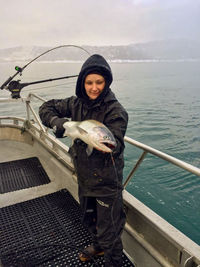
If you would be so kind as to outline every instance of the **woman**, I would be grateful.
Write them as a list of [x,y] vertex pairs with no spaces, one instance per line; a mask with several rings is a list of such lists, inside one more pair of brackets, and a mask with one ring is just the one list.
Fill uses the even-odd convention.
[[117,145],[112,154],[108,153],[104,153],[94,149],[91,155],[86,154],[86,144],[78,138],[70,149],[70,153],[73,159],[78,179],[80,205],[83,211],[83,223],[93,235],[93,242],[89,247],[85,248],[83,252],[79,254],[80,261],[88,261],[94,256],[100,255],[104,254],[105,266],[122,266],[122,252],[123,248],[121,239],[121,235],[125,222],[125,215],[123,210],[122,191],[122,185],[124,161],[123,157],[124,145],[124,136],[126,131],[128,120],[128,115],[126,111],[118,101],[109,87],[113,79],[111,69],[107,62],[102,56],[95,54],[88,58],[82,67],[77,80],[76,89],[76,95],[62,100],[51,100],[45,103],[40,107],[39,112],[40,117],[44,125],[54,129],[55,137],[63,137],[64,130],[63,123],[67,121],[67,117],[75,121],[81,121],[91,119],[99,121],[106,125],[113,134],[116,140]]

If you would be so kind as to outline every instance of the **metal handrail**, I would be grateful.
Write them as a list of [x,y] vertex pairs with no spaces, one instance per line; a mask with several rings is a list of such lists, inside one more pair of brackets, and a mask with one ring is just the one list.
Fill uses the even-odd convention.
[[144,151],[142,155],[137,162],[133,168],[130,173],[127,177],[124,183],[124,186],[125,188],[133,176],[139,165],[140,165],[147,153],[149,153],[158,157],[175,165],[192,173],[196,175],[200,176],[200,168],[198,168],[190,164],[176,158],[158,150],[153,148],[149,146],[139,142],[129,137],[125,136],[124,140],[128,143],[135,146]]
[[[124,140],[124,141],[142,150],[143,151],[141,155],[136,163],[133,167],[132,169],[125,180],[124,185],[124,187],[126,187],[130,181],[144,159],[145,157],[148,153],[156,156],[157,157],[169,162],[198,176],[200,176],[200,168],[198,168],[190,164],[185,162],[165,153],[153,148],[152,147],[139,142],[125,135]],[[46,102],[46,100],[34,94],[30,93],[27,98],[23,99],[22,98],[22,102],[26,102],[27,112],[27,120],[31,121],[30,120],[30,114],[29,112],[31,111],[42,132],[46,132],[45,128],[44,127],[40,121],[39,117],[35,112],[30,103],[32,98],[35,98],[43,102]],[[0,117],[0,121],[2,119],[11,119],[10,115],[9,117]],[[9,100],[7,99],[0,99],[0,102],[6,102]]]

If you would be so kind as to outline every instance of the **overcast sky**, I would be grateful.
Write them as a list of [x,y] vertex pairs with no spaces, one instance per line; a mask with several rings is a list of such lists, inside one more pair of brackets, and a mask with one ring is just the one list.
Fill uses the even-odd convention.
[[183,38],[187,38],[195,40],[200,40],[200,0],[15,0],[0,0],[0,21],[0,48],[12,47],[22,45],[30,45],[53,46],[66,44],[85,45],[120,45],[166,39]]

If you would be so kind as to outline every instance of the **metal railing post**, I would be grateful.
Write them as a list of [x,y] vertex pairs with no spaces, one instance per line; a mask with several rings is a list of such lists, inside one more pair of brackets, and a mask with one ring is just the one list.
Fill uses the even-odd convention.
[[132,177],[142,162],[145,157],[147,153],[148,152],[144,151],[138,160],[134,167],[131,171],[130,173],[127,177],[123,185],[124,187],[125,189],[126,187],[132,178]]
[[30,104],[31,103],[28,103],[28,107],[29,107],[32,113],[38,124],[43,132],[45,132],[45,128],[44,127],[37,116],[36,112],[34,110]]

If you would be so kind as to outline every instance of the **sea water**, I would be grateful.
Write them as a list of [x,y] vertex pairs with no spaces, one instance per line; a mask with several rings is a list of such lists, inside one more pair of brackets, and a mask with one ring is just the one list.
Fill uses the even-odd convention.
[[[111,87],[119,100],[127,110],[129,115],[129,122],[126,135],[134,139],[200,168],[200,61],[160,61],[140,62],[130,62],[110,63],[113,71],[114,80]],[[128,185],[127,190],[150,208],[180,230],[194,241],[200,244],[200,177],[194,175],[152,155],[147,155],[146,157]],[[23,82],[27,82],[70,75],[78,74],[82,63],[69,63],[63,62],[39,63],[35,62],[24,70],[23,75],[15,77]],[[68,97],[74,94],[76,78],[49,83],[33,85],[24,88],[21,95],[24,96],[31,92],[35,93],[47,99]],[[126,143],[124,177],[126,178],[142,152],[138,149]],[[14,68],[17,63],[1,63],[0,84],[15,73]],[[17,116],[24,116],[25,110],[16,104],[10,109],[7,104],[1,104],[0,115],[13,114]],[[0,92],[0,97],[4,97],[9,94],[4,90]],[[33,106],[38,109],[37,102]],[[21,67],[26,63],[21,62]]]

